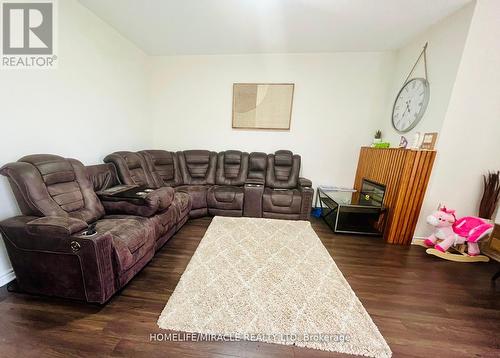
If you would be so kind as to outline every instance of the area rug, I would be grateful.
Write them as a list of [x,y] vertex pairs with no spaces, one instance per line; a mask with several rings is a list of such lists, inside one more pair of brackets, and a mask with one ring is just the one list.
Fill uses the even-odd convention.
[[215,217],[209,227],[158,320],[159,327],[168,330],[197,333],[211,337],[221,336],[230,339],[242,339],[297,346],[374,357],[391,357],[391,351],[384,339],[314,231],[309,222],[266,219]]

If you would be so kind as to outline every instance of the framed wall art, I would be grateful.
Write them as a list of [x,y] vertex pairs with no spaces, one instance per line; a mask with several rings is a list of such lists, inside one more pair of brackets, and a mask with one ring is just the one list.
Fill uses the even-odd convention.
[[294,89],[294,83],[233,83],[233,90],[232,128],[239,129],[256,129],[279,130],[289,130],[290,126]]
[[434,132],[430,132],[432,133],[426,133],[424,134],[422,142],[420,146],[420,149],[429,150],[434,150],[435,145],[437,138],[438,133]]

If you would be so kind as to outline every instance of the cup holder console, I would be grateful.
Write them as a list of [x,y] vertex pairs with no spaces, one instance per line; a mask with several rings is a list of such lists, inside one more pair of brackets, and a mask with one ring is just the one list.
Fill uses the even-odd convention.
[[[115,191],[111,194],[108,192],[102,191],[97,193],[107,213],[125,214],[149,217],[158,212],[163,211],[168,208],[173,198],[173,189],[169,188],[162,188],[154,189],[147,186],[135,186],[132,188],[121,191]],[[171,200],[166,200],[167,198],[171,198]]]
[[138,204],[142,203],[146,196],[151,193],[155,191],[155,189],[150,188],[143,186],[132,185],[127,187],[128,186],[123,186],[118,186],[119,190],[115,189],[116,187],[109,188],[101,191],[97,193],[101,200],[110,201],[128,201],[132,202],[134,201],[139,201]]
[[86,237],[90,237],[96,235],[97,233],[96,229],[96,225],[95,223],[90,225],[89,226],[80,236]]

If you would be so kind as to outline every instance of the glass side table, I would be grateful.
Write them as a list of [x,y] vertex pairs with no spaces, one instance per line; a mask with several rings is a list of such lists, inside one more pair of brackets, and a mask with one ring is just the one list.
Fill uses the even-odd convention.
[[334,232],[339,233],[344,233],[374,235],[382,235],[384,230],[387,213],[387,208],[382,205],[371,205],[364,202],[360,204],[359,193],[329,190],[318,188],[316,198],[315,207],[321,207],[321,216]]

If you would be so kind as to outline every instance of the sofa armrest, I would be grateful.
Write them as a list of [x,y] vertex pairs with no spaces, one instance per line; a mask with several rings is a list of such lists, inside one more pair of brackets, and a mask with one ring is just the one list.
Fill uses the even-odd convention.
[[30,221],[26,224],[26,228],[29,233],[33,235],[65,238],[84,230],[89,226],[85,221],[76,218],[57,216],[48,216],[46,217],[41,217]]
[[264,190],[264,180],[260,179],[247,179],[244,186],[244,195],[243,212],[243,216],[248,217],[255,217],[257,218],[262,217],[262,201]]
[[301,192],[302,200],[300,216],[300,220],[309,220],[311,211],[314,192],[311,180],[304,178],[300,177],[299,180],[298,190]]
[[115,275],[113,267],[113,242],[112,235],[108,232],[97,232],[91,236],[85,236],[83,231],[69,233],[87,225],[77,219],[70,218],[67,223],[59,217],[52,217],[40,218],[28,216],[18,216],[0,222],[0,230],[21,289],[33,293],[83,300],[90,302],[104,303],[116,292]]
[[105,303],[118,289],[116,282],[116,274],[114,268],[114,252],[113,237],[109,232],[101,233],[98,232],[91,236],[85,236],[73,237],[70,243],[73,253],[79,257],[80,266],[85,284],[84,286],[85,292],[85,300],[89,302]]
[[312,181],[306,178],[300,177],[299,180],[299,186],[301,187],[308,188],[312,187]]
[[[163,187],[139,196],[124,196],[119,193],[111,195],[100,193],[98,194],[107,214],[125,214],[146,217],[150,217],[157,213],[168,209],[173,201],[175,192],[173,188],[169,187]],[[137,192],[144,192],[140,188],[136,188]]]
[[263,186],[265,184],[265,180],[263,179],[251,178],[247,178],[245,181],[245,185],[254,186]]

